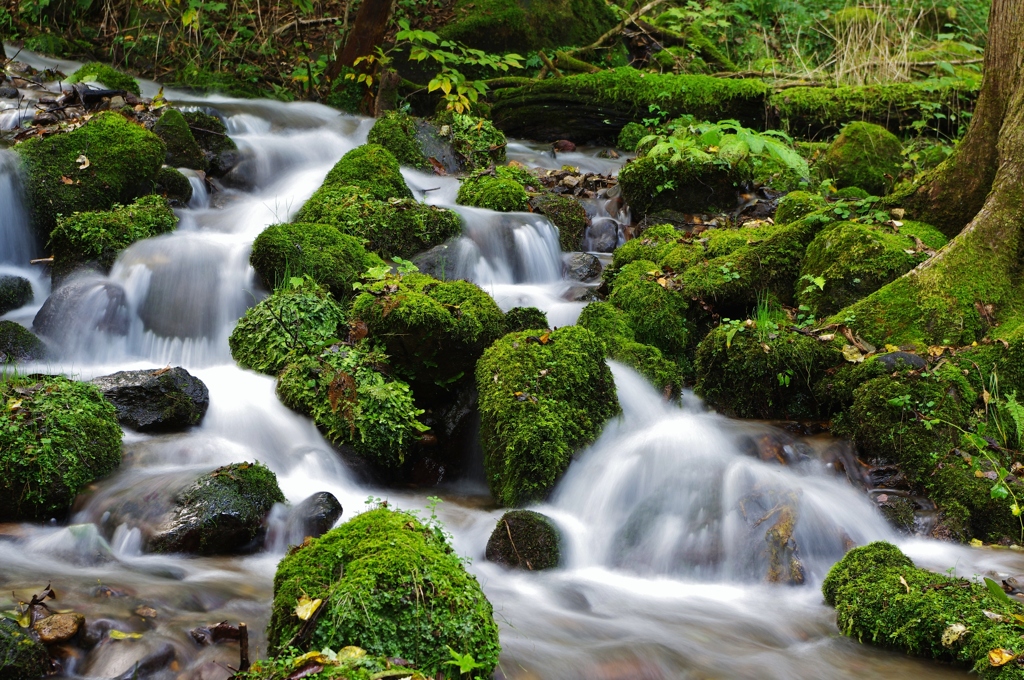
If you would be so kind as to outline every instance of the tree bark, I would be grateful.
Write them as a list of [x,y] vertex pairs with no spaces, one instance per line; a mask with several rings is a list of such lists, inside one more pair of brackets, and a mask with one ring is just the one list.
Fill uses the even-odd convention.
[[373,54],[375,48],[383,42],[393,11],[394,0],[363,0],[358,11],[352,30],[341,54],[331,65],[328,71],[328,77],[332,82],[340,75],[342,68],[354,66],[357,59]]

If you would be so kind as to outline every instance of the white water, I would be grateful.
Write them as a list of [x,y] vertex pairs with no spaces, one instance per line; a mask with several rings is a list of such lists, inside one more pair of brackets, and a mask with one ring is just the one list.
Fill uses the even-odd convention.
[[[613,365],[623,413],[571,467],[548,503],[537,508],[555,518],[567,538],[565,565],[547,573],[511,573],[483,560],[484,545],[501,512],[476,493],[480,479],[463,480],[445,491],[440,514],[491,600],[503,635],[502,676],[510,678],[961,678],[965,674],[863,646],[837,636],[833,612],[822,604],[817,584],[848,538],[856,542],[895,538],[867,499],[814,464],[783,469],[743,456],[737,443],[752,426],[704,412],[693,398],[671,406],[629,369]],[[181,435],[149,436],[127,433],[121,470],[83,500],[69,527],[27,525],[0,528],[0,591],[24,597],[51,581],[61,595],[60,605],[95,618],[127,620],[140,602],[161,612],[140,640],[104,646],[72,667],[81,675],[110,678],[165,641],[176,647],[184,679],[210,661],[235,662],[231,648],[196,649],[186,635],[189,628],[222,620],[248,620],[261,650],[273,572],[284,546],[245,558],[187,558],[139,554],[144,514],[118,511],[127,500],[145,504],[149,494],[175,487],[199,471],[241,460],[261,460],[273,469],[292,504],[319,490],[335,493],[350,518],[369,496],[385,497],[401,508],[423,508],[435,490],[409,492],[360,485],[309,420],[286,409],[275,397],[273,379],[239,369],[231,360],[225,340],[237,317],[260,295],[247,262],[249,244],[265,226],[292,216],[342,154],[365,140],[369,122],[313,105],[167,95],[173,102],[218,107],[250,163],[253,191],[229,191],[182,211],[178,232],[135,244],[121,255],[109,276],[89,279],[50,362],[18,370],[65,371],[82,378],[135,367],[182,365],[208,384],[211,407],[201,426]],[[454,246],[453,271],[479,282],[504,308],[532,303],[548,311],[554,324],[572,323],[582,304],[563,302],[556,233],[542,217],[458,208],[465,221],[464,235]],[[781,499],[796,499],[795,536],[809,585],[798,587],[765,585],[765,524],[752,526]],[[982,552],[925,541],[909,541],[902,545],[925,565],[962,573],[1015,573],[1024,566],[1014,555]],[[408,171],[405,176],[432,202],[449,206],[454,200],[454,181]],[[13,243],[30,232],[23,216],[2,222],[1,238]],[[96,583],[127,590],[126,598],[93,597]],[[35,306],[9,316],[30,323]],[[123,324],[97,323],[110,312]],[[13,175],[5,164],[0,186]]]

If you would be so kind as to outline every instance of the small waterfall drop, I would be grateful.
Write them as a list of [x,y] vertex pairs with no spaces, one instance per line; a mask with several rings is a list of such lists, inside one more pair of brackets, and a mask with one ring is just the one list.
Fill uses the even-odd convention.
[[0,149],[0,263],[26,266],[31,258],[36,257],[36,240],[31,227],[28,214],[24,204],[19,157],[14,151]]

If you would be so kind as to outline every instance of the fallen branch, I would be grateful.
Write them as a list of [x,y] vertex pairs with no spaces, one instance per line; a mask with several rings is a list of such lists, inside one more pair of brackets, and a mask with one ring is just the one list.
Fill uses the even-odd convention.
[[554,74],[556,78],[560,78],[564,77],[562,73],[557,69],[551,61],[546,55],[543,51],[538,51],[538,55],[544,65],[550,72]]
[[572,54],[580,52],[585,52],[596,49],[602,45],[608,39],[621,32],[629,24],[658,5],[662,4],[666,0],[653,0],[628,16],[621,22],[598,38],[595,42],[587,46],[573,49],[567,53]]
[[294,20],[274,30],[272,35],[279,35],[289,30],[298,26],[312,25],[330,23],[343,20],[343,17],[325,17],[321,18],[313,19]]

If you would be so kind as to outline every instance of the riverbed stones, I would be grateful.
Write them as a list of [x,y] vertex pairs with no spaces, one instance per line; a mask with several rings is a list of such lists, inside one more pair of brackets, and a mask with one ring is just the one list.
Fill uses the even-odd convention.
[[141,432],[165,432],[182,430],[200,423],[209,405],[209,393],[205,384],[182,367],[123,371],[91,380],[115,407],[121,424]]
[[62,344],[75,342],[84,333],[96,331],[118,336],[127,335],[130,324],[127,296],[121,286],[87,274],[74,276],[49,296],[33,319],[33,332]]
[[32,301],[33,295],[31,284],[28,280],[22,277],[10,275],[0,275],[0,315],[19,308]]
[[289,529],[289,536],[311,537],[316,538],[328,532],[342,515],[343,509],[341,504],[335,496],[328,492],[318,492],[310,496],[297,505],[292,511],[288,521]]
[[566,275],[571,279],[582,282],[587,282],[596,279],[601,273],[602,269],[600,261],[597,257],[588,253],[577,252],[566,255],[565,259]]
[[47,347],[32,332],[13,321],[5,320],[0,322],[0,364],[25,362],[39,360],[45,357]]
[[35,680],[43,677],[49,668],[46,651],[42,644],[34,639],[29,633],[21,629],[16,622],[0,616],[0,680]]
[[73,638],[85,622],[85,617],[77,613],[59,613],[48,616],[34,623],[32,627],[42,643],[47,644],[53,644],[65,642]]
[[487,560],[511,568],[533,571],[537,571],[556,567],[560,559],[560,536],[556,526],[549,518],[538,512],[527,510],[514,510],[505,513],[499,520],[487,543],[485,555]]

